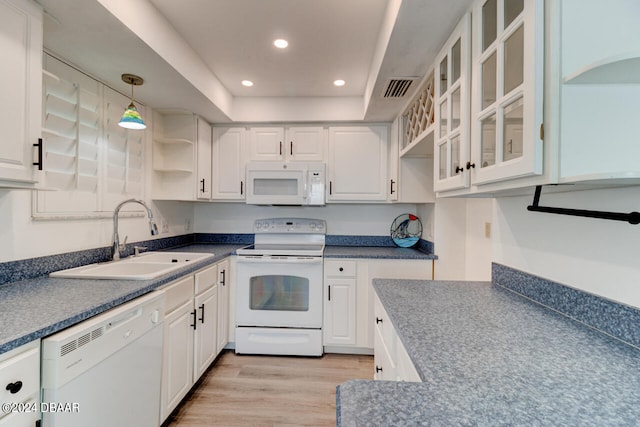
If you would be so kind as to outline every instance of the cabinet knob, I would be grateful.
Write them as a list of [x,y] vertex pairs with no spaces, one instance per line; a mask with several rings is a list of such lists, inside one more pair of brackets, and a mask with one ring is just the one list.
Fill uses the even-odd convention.
[[464,171],[464,168],[457,166],[456,165],[455,172],[456,174]]
[[339,267],[339,271],[342,272],[344,271],[344,268],[343,267]]
[[383,370],[383,368],[378,366],[376,366],[375,369],[376,373],[382,372]]
[[472,168],[475,168],[475,163],[471,163],[469,160],[466,164],[466,169],[468,170]]
[[6,389],[7,390],[12,394],[16,394],[17,393],[21,390],[23,385],[22,381],[18,381],[11,383],[7,384]]
[[382,323],[383,321],[383,319],[378,317],[376,317],[376,324]]

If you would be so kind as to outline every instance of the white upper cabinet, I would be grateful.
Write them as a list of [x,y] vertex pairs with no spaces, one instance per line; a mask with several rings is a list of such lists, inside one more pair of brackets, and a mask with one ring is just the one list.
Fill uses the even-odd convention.
[[636,184],[640,176],[640,146],[637,142],[637,136],[640,132],[640,28],[640,2],[633,0],[613,0],[605,2],[570,0],[563,0],[551,18],[552,31],[558,30],[554,40],[560,40],[558,48],[561,53],[560,70],[554,77],[560,79],[559,182],[584,182],[621,179],[628,183],[630,177]]
[[244,151],[246,134],[247,132],[245,128],[237,127],[213,127],[213,179],[212,200],[243,200],[245,197],[244,185],[245,175],[245,158]]
[[2,98],[0,109],[0,187],[32,187],[38,180],[38,166],[33,165],[42,161],[34,144],[38,144],[40,136],[42,107],[42,58],[43,32],[42,11],[34,2],[23,0],[0,0],[0,51],[3,57],[3,63],[0,69],[0,91]]
[[325,157],[326,137],[325,129],[321,127],[301,127],[253,127],[249,131],[250,135],[249,140],[250,153],[249,158],[253,161],[323,161]]
[[212,191],[212,132],[211,127],[207,122],[202,119],[197,119],[197,145],[196,149],[197,159],[196,163],[197,177],[197,199],[207,200],[211,199]]
[[434,170],[434,191],[441,191],[468,187],[470,183],[470,175],[466,163],[470,160],[469,115],[471,66],[470,65],[470,41],[471,21],[470,14],[466,13],[463,17],[436,58],[435,99],[435,131],[434,164],[438,166]]
[[278,127],[254,127],[250,129],[250,160],[260,161],[283,160],[285,151],[284,128]]
[[371,125],[367,126],[329,127],[329,155],[327,164],[328,172],[328,201],[384,201],[387,197],[387,162],[388,126],[382,125]]
[[481,0],[473,5],[472,42],[473,86],[471,117],[471,157],[469,164],[472,184],[484,184],[521,177],[541,174],[543,162],[543,142],[541,137],[544,58],[543,39],[544,21],[542,0]]

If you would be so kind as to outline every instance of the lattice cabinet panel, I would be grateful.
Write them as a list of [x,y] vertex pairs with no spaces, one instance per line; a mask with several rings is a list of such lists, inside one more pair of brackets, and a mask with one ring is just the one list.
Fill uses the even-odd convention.
[[404,140],[403,138],[401,149],[409,145],[431,126],[434,122],[435,105],[434,102],[434,76],[433,73],[426,79],[422,88],[416,96],[415,100],[408,108],[403,118],[404,126]]

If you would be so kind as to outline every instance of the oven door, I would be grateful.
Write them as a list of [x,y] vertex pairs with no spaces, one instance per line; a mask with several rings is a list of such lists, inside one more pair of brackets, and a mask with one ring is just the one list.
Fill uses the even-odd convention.
[[236,326],[266,326],[277,327],[322,328],[322,307],[323,261],[321,257],[271,256],[239,256],[237,260],[236,293]]

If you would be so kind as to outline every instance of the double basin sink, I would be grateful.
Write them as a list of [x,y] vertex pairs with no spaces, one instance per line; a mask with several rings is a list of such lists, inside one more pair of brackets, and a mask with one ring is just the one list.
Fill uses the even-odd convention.
[[49,277],[92,279],[131,280],[151,280],[199,261],[213,259],[214,255],[209,253],[175,252],[147,252],[137,256],[133,256],[116,261],[92,264],[50,273]]

